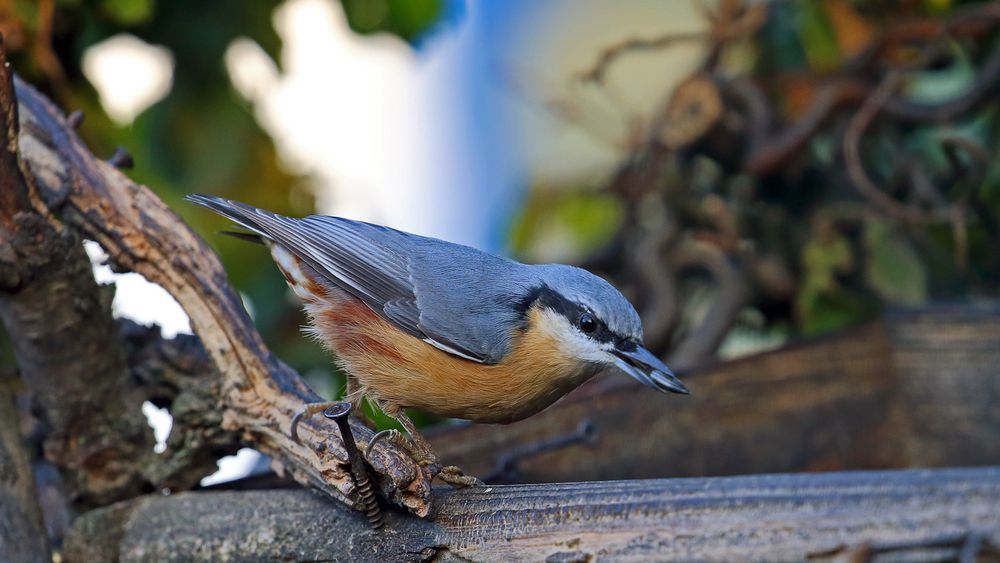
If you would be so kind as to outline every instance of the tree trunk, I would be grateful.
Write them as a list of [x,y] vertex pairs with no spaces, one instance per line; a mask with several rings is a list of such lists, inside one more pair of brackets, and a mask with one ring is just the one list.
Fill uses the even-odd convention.
[[51,561],[48,538],[43,522],[29,457],[23,446],[13,391],[16,380],[13,376],[0,372],[0,560],[28,563],[47,563]]

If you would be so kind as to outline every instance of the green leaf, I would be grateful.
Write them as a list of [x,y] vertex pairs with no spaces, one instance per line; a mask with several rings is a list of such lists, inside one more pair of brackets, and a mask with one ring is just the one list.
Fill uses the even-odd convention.
[[804,334],[815,335],[854,325],[871,318],[875,311],[872,303],[856,292],[842,286],[838,283],[836,275],[849,273],[854,267],[853,251],[847,238],[830,228],[822,228],[804,247],[801,254],[803,276],[795,301],[800,328]]
[[836,33],[825,8],[819,0],[804,0],[797,4],[796,22],[805,53],[811,67],[818,70],[833,68],[839,63],[841,56]]
[[807,335],[818,335],[857,325],[876,316],[878,312],[877,304],[857,293],[841,288],[825,292],[810,294],[803,292],[797,296],[796,304],[799,309],[800,317],[800,330]]
[[908,240],[886,221],[879,219],[870,219],[865,223],[864,240],[867,249],[866,272],[867,283],[877,294],[889,303],[904,305],[918,305],[927,301],[928,287],[927,273],[920,257]]
[[814,238],[807,243],[802,252],[802,261],[806,277],[804,284],[812,286],[819,290],[830,289],[835,284],[834,274],[848,270],[852,267],[853,260],[851,248],[847,239],[841,235],[836,235],[826,240],[818,237]]
[[116,23],[127,26],[140,24],[149,21],[155,10],[155,0],[102,0],[101,5],[102,11]]

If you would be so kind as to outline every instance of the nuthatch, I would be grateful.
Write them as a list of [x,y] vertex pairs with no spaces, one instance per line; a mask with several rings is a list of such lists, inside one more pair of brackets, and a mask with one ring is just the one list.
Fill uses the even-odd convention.
[[[294,219],[238,202],[196,194],[186,199],[214,210],[252,233],[243,236],[263,242],[306,310],[313,335],[332,351],[348,376],[348,399],[357,406],[365,396],[402,424],[411,439],[393,431],[389,435],[418,454],[422,462],[437,464],[437,456],[403,411],[407,406],[446,417],[489,423],[509,423],[536,414],[604,368],[615,366],[648,387],[687,395],[688,390],[662,361],[643,347],[640,317],[623,295],[604,280],[584,270],[560,264],[527,265],[472,248],[372,224],[324,215]],[[444,467],[438,477],[456,486],[477,482],[454,467]],[[305,407],[305,414],[315,414],[328,405],[320,404]]]

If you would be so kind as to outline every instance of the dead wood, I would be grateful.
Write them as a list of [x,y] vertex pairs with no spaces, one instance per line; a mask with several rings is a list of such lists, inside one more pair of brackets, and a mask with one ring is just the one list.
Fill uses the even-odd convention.
[[0,49],[0,120],[3,148],[0,178],[3,196],[0,200],[0,271],[4,272],[0,289],[0,315],[18,362],[20,375],[37,402],[47,433],[44,444],[45,456],[63,470],[71,497],[84,504],[104,504],[143,493],[139,461],[152,449],[152,435],[141,414],[139,404],[126,401],[127,368],[110,309],[111,293],[97,288],[90,262],[76,236],[52,215],[41,200],[28,164],[18,151],[19,118],[10,71]]
[[16,378],[12,374],[0,372],[0,555],[7,560],[28,563],[42,563],[52,561],[29,457],[23,443],[14,399]]
[[163,339],[158,326],[144,327],[126,319],[119,319],[117,323],[130,375],[130,401],[140,404],[146,400],[159,407],[167,407],[172,417],[172,424],[164,452],[153,455],[148,454],[135,463],[142,463],[142,476],[152,489],[178,491],[193,488],[203,478],[217,470],[217,459],[236,452],[241,444],[238,432],[223,429],[223,410],[218,408],[221,378],[198,339],[191,335],[180,334],[171,339]]
[[[335,427],[319,416],[300,425],[301,446],[289,438],[289,421],[304,403],[322,400],[303,383],[296,373],[268,352],[227,280],[220,263],[210,248],[147,188],[134,183],[108,163],[95,158],[81,142],[67,118],[38,92],[15,77],[16,107],[9,79],[0,85],[4,116],[19,116],[21,133],[16,144],[8,140],[6,158],[15,158],[24,163],[24,177],[35,184],[34,214],[56,224],[49,211],[58,213],[67,226],[84,237],[97,241],[109,253],[114,268],[137,272],[167,290],[180,303],[219,375],[214,407],[221,415],[221,426],[274,458],[276,469],[339,500],[353,504],[355,494],[346,454]],[[429,470],[418,467],[406,453],[386,446],[371,456],[386,495],[420,515],[430,508]],[[127,373],[118,333],[111,326],[95,325],[89,320],[51,341],[61,346],[90,335],[104,343],[63,359],[115,361],[114,373]],[[34,296],[31,303],[47,303],[54,311],[74,312],[72,299],[84,294],[77,283],[64,283],[65,302]],[[18,362],[48,361],[51,349],[17,349]],[[373,431],[353,420],[354,435],[366,443]],[[29,334],[19,318],[6,323],[9,334]],[[132,444],[137,451],[147,450],[149,439],[115,440],[115,444]],[[83,253],[74,237],[64,242],[66,252]],[[33,278],[22,277],[11,281],[23,283],[24,291],[36,290]],[[38,397],[62,398],[67,394],[48,387]],[[103,374],[112,369],[83,367],[75,374]],[[76,377],[66,385],[95,385],[86,377]],[[42,330],[48,329],[47,316],[35,316]],[[101,397],[121,396],[112,389],[101,389]],[[134,420],[134,415],[107,416],[115,420]],[[89,272],[89,264],[80,263],[75,273]],[[50,338],[32,338],[30,342],[41,345]]]
[[[681,398],[657,395],[615,373],[581,388],[537,416],[505,427],[473,426],[443,429],[428,436],[441,455],[491,482],[548,482],[743,474],[750,473],[876,469],[895,467],[934,467],[1000,464],[1000,384],[995,367],[1000,364],[1000,304],[942,306],[897,312],[874,324],[729,362],[709,366],[684,375],[693,395]],[[590,423],[590,434],[584,438],[577,432],[582,422]]]
[[[899,442],[892,446],[889,409],[896,386],[886,334],[880,327],[867,327],[854,332],[722,364],[682,376],[693,391],[689,397],[671,397],[649,392],[618,374],[609,374],[583,387],[538,415],[502,428],[479,425],[445,429],[427,436],[442,455],[492,483],[550,482],[725,475],[757,473],[902,467]],[[573,434],[583,420],[592,423],[592,437],[516,457],[513,463],[501,464],[514,453]]]
[[[7,143],[0,180],[3,184],[0,237],[0,271],[4,272],[0,303],[0,315],[20,366],[20,372],[41,421],[45,458],[61,469],[70,501],[78,508],[106,504],[161,488],[188,489],[215,469],[215,459],[235,450],[239,442],[220,428],[221,414],[216,407],[218,380],[205,353],[187,337],[164,342],[157,329],[142,329],[129,322],[116,323],[111,317],[112,286],[99,287],[95,282],[90,261],[83,250],[78,236],[50,213],[38,191],[35,179],[17,144],[20,126],[11,76],[5,66],[2,105]],[[153,436],[139,408],[144,400],[170,401],[175,410],[175,424],[166,456],[153,453]],[[31,136],[21,136],[19,141],[36,142]]]
[[955,557],[965,545],[961,538],[980,538],[974,548],[985,556],[1000,539],[1000,469],[988,468],[839,473],[507,486],[440,493],[429,521],[398,513],[388,514],[385,529],[371,531],[362,516],[303,491],[243,491],[147,497],[92,512],[79,519],[67,541],[64,557],[69,562],[258,560],[355,561],[589,561],[598,560],[799,561],[811,558],[827,562],[846,546],[869,545],[919,556],[946,550],[942,558]]

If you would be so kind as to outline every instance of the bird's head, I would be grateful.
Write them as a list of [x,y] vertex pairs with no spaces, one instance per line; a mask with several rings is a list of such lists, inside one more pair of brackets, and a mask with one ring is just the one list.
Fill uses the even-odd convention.
[[558,342],[562,352],[571,356],[577,361],[597,367],[616,367],[641,383],[660,391],[687,394],[689,390],[662,361],[643,346],[643,333],[641,321],[635,309],[622,294],[605,280],[582,269],[563,265],[537,265],[542,284],[535,292],[532,305],[538,308],[542,330],[546,331]]

